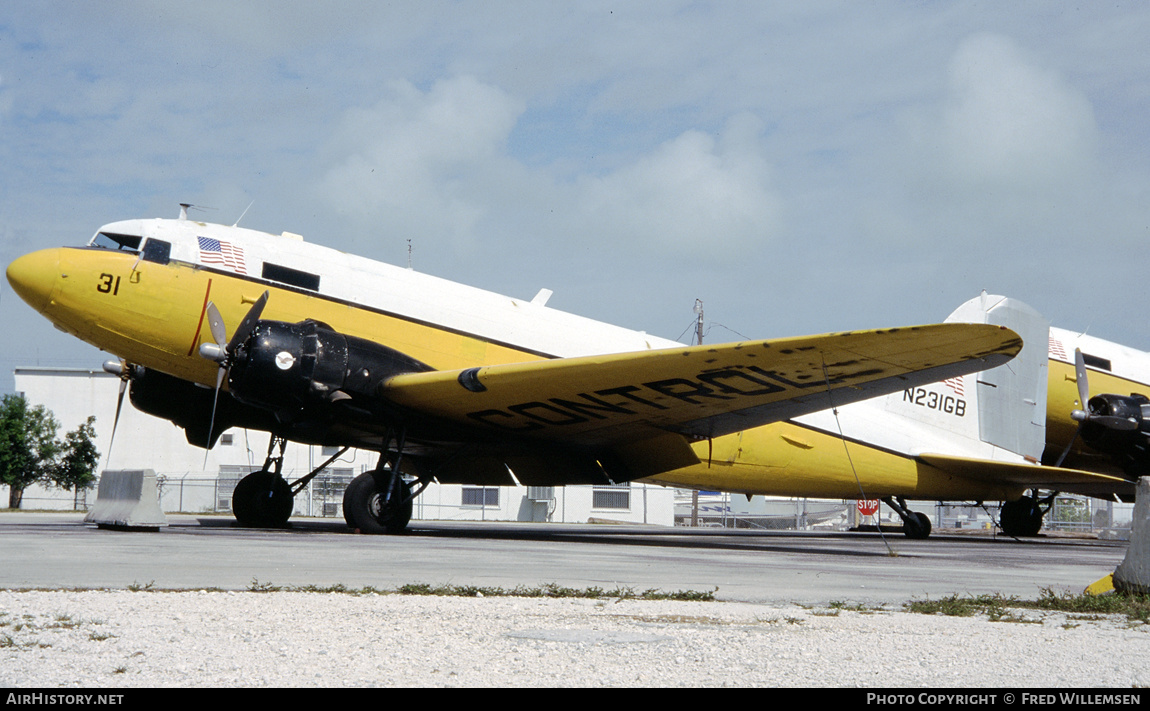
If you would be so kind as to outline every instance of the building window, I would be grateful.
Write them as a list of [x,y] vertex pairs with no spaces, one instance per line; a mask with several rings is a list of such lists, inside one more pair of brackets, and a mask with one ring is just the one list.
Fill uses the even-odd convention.
[[220,435],[219,444],[226,446],[231,446],[234,442],[234,437],[232,433]]
[[631,506],[630,501],[631,491],[629,483],[610,486],[596,486],[593,491],[592,509],[630,510]]
[[462,506],[499,507],[499,488],[495,487],[462,487]]

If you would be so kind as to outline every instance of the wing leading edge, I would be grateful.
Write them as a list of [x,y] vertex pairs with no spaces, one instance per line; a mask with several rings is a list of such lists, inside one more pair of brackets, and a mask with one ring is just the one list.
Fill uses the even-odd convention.
[[570,446],[589,451],[663,439],[670,433],[696,438],[715,437],[812,412],[1001,365],[1020,351],[1023,342],[1014,331],[995,325],[953,323],[794,338],[678,348],[397,375],[382,383],[379,394],[396,405],[488,434]]

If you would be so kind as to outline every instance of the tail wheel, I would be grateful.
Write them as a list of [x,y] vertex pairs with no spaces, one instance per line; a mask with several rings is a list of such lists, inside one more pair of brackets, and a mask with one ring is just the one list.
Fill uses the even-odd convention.
[[234,489],[232,497],[232,508],[237,521],[243,526],[272,528],[285,526],[293,510],[293,496],[287,482],[278,473],[261,470],[252,473],[242,479]]
[[350,526],[362,532],[372,534],[400,534],[406,529],[412,514],[413,504],[409,485],[401,479],[396,482],[395,490],[389,498],[387,488],[388,474],[379,478],[384,481],[380,484],[372,473],[365,473],[355,478],[347,487],[344,494],[344,515]]

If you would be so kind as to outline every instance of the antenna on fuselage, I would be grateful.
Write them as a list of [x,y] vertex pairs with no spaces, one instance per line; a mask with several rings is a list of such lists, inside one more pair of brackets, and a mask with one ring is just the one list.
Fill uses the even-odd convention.
[[408,266],[408,270],[413,270],[412,259],[412,241],[409,237],[407,240]]
[[233,225],[233,227],[237,227],[239,223],[246,214],[246,213],[254,203],[254,199],[241,214],[240,216]]
[[180,203],[180,209],[179,220],[186,221],[188,218],[187,211],[192,205],[188,203]]

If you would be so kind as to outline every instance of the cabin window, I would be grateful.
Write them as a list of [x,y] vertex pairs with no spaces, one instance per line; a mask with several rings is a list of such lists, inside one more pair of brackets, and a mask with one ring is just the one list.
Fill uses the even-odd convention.
[[289,285],[313,291],[319,291],[320,276],[287,267],[265,262],[262,271],[263,278]]
[[1108,371],[1112,371],[1111,360],[1083,353],[1083,357],[1084,363],[1088,366]]
[[168,264],[170,260],[171,244],[165,241],[154,239],[149,239],[145,242],[142,254],[142,260],[162,264]]
[[137,235],[132,235],[100,232],[90,241],[89,246],[136,253],[139,249],[142,237]]

